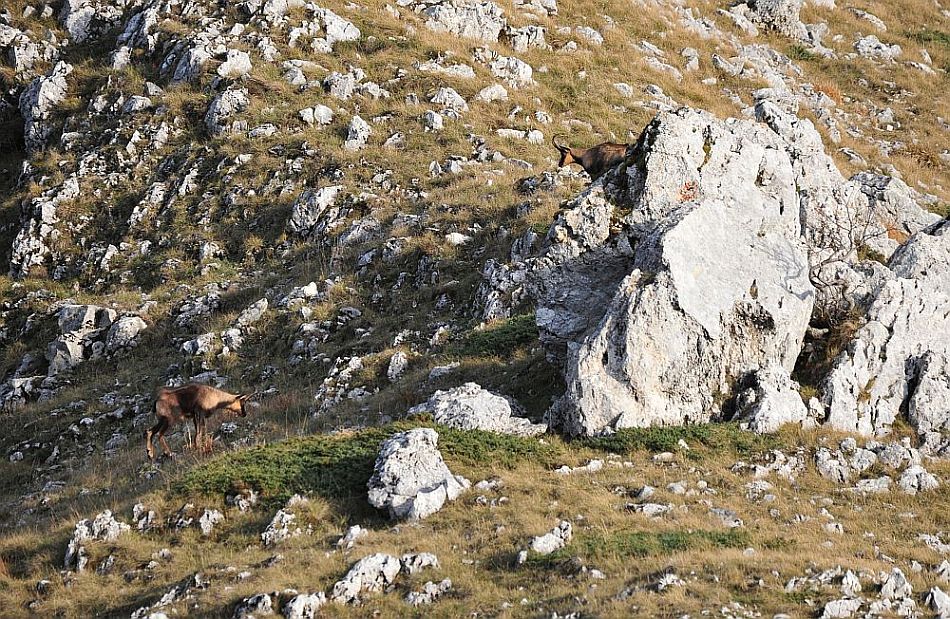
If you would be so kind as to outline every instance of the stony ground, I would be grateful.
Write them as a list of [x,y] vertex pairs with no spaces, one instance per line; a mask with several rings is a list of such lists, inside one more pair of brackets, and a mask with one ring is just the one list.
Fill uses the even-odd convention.
[[[946,459],[932,459],[950,427],[937,415],[909,415],[901,396],[933,376],[913,409],[939,408],[947,336],[925,312],[942,312],[938,294],[880,356],[838,355],[850,342],[873,343],[866,324],[908,309],[917,286],[882,295],[919,270],[921,286],[940,291],[939,250],[892,252],[950,211],[949,11],[938,2],[861,3],[573,2],[249,2],[71,0],[46,5],[13,0],[0,10],[0,249],[5,275],[0,278],[0,615],[257,616],[267,613],[347,615],[682,616],[950,615],[950,530]],[[782,432],[759,437],[724,421],[742,402],[735,380],[682,382],[700,426],[622,431],[610,438],[563,439],[543,432],[542,417],[570,434],[598,431],[615,410],[583,399],[625,369],[597,346],[564,354],[574,334],[564,306],[609,307],[617,272],[590,257],[627,260],[649,224],[637,214],[642,194],[685,202],[763,192],[765,205],[790,200],[769,179],[803,204],[770,230],[814,232],[814,204],[839,201],[848,215],[866,206],[875,219],[849,223],[842,309],[816,274],[830,263],[812,237],[791,243],[810,271],[790,349],[756,342],[715,360],[719,367],[748,360],[744,350],[787,362],[744,394],[760,403],[783,396],[782,414],[751,420]],[[212,454],[193,449],[180,428],[169,438],[178,458],[147,462],[143,438],[157,387],[193,380],[258,396],[249,417],[215,419]],[[435,423],[439,452],[425,451],[437,478],[421,482],[410,497],[427,519],[393,524],[391,484],[366,492],[382,442],[397,432]],[[673,152],[642,142],[634,158],[583,194],[592,180],[576,167],[557,169],[552,136],[579,146],[609,140],[634,143],[657,113],[669,114],[652,126]],[[490,414],[472,420],[464,408],[428,398],[472,381],[501,397],[468,388]],[[566,301],[553,274],[545,291],[520,284],[554,261],[581,292]],[[771,303],[767,262],[751,281],[737,280],[747,302]],[[571,373],[578,354],[606,361],[604,377]],[[672,277],[723,256],[704,243]],[[691,146],[667,139],[689,123],[711,138]],[[779,164],[743,185],[743,166],[756,157]],[[644,287],[664,282],[637,257]],[[906,378],[908,354],[934,353]],[[698,148],[694,169],[675,167],[688,148]],[[620,389],[611,402],[632,411],[634,397]],[[627,382],[649,391],[650,367]],[[580,419],[564,404],[584,403]]]

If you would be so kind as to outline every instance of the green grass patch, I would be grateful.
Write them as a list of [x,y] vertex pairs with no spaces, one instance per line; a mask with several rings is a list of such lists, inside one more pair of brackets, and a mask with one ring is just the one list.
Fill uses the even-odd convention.
[[792,45],[789,49],[788,57],[794,60],[805,61],[810,61],[818,59],[818,55],[802,45]]
[[932,43],[950,49],[950,33],[938,30],[928,29],[924,29],[916,32],[910,31],[904,32],[907,37],[921,44]]
[[462,354],[468,356],[508,356],[515,350],[525,345],[538,341],[538,331],[534,312],[516,316],[482,330],[470,332],[462,344]]
[[293,439],[218,456],[190,470],[173,483],[172,491],[183,494],[223,495],[240,487],[250,487],[259,491],[264,499],[275,502],[285,500],[294,493],[307,493],[330,499],[349,499],[365,495],[367,482],[371,476],[381,443],[395,433],[418,427],[433,427],[439,432],[439,450],[450,463],[473,467],[499,466],[510,468],[523,461],[551,461],[558,450],[535,439],[477,431],[462,431],[424,423],[398,422],[382,427],[365,429],[348,435],[317,435]]
[[718,452],[730,451],[734,453],[744,455],[773,448],[780,442],[774,435],[760,435],[740,429],[737,423],[710,423],[695,425],[622,429],[609,436],[579,439],[578,443],[589,448],[620,454],[629,454],[639,450],[653,452],[672,451],[678,448],[678,441],[683,440],[692,448],[703,446]]
[[745,548],[750,544],[750,537],[747,532],[734,529],[726,531],[709,531],[705,530],[654,532],[619,532],[593,536],[582,536],[577,547],[588,557],[601,559],[615,556],[620,558],[665,555],[691,550],[700,549]]
[[529,558],[529,562],[541,566],[554,567],[578,555],[589,561],[613,559],[640,558],[654,556],[666,556],[679,552],[695,550],[710,550],[730,548],[739,549],[749,547],[751,536],[745,531],[733,529],[726,531],[692,530],[659,532],[645,531],[624,531],[577,535],[573,541],[562,549],[548,555],[534,555]]

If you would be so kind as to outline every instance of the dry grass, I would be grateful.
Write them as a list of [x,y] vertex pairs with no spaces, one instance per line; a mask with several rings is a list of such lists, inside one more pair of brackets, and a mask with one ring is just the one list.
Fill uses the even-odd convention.
[[842,102],[842,94],[839,86],[835,83],[831,81],[822,81],[816,80],[813,85],[816,91],[824,94],[831,98],[835,103],[840,105]]
[[[695,614],[737,601],[765,615],[781,611],[806,616],[837,593],[834,588],[785,593],[784,584],[792,577],[839,566],[875,574],[893,565],[879,556],[889,555],[902,567],[915,560],[928,567],[940,561],[937,555],[916,541],[917,532],[937,532],[944,524],[941,506],[949,498],[945,484],[936,494],[914,497],[891,493],[883,496],[857,496],[819,477],[811,466],[793,484],[773,477],[775,501],[757,504],[745,499],[743,485],[752,478],[728,470],[737,459],[756,459],[770,443],[753,441],[737,453],[727,432],[725,444],[687,437],[690,451],[679,451],[671,464],[656,464],[650,452],[637,449],[621,457],[633,465],[607,467],[600,473],[557,477],[549,469],[556,464],[577,465],[605,453],[551,439],[552,454],[507,465],[489,461],[478,462],[443,449],[451,469],[474,480],[496,476],[505,483],[501,493],[485,493],[488,500],[509,499],[494,506],[481,505],[474,490],[422,523],[392,527],[368,510],[358,497],[343,504],[316,496],[297,514],[302,526],[313,530],[272,550],[261,548],[258,538],[274,509],[260,508],[244,515],[222,504],[220,495],[189,497],[200,507],[222,508],[228,518],[207,540],[194,529],[127,535],[112,544],[88,543],[92,567],[111,554],[117,559],[112,575],[81,574],[65,589],[55,573],[74,517],[108,505],[126,519],[132,496],[117,503],[95,493],[75,504],[78,511],[51,527],[5,535],[0,541],[0,554],[9,563],[8,587],[0,591],[7,608],[23,608],[36,579],[47,577],[55,583],[37,610],[80,617],[94,611],[126,612],[157,599],[172,585],[196,571],[211,579],[211,588],[197,592],[187,608],[204,616],[228,616],[241,597],[290,587],[303,591],[326,591],[359,558],[373,552],[435,552],[443,567],[409,579],[401,577],[393,593],[367,596],[363,607],[330,607],[332,616],[403,616],[409,611],[401,597],[430,579],[452,578],[454,591],[430,610],[438,616],[502,613],[507,602],[509,616],[533,616],[578,611],[595,616],[628,616],[632,610],[647,617]],[[537,557],[519,569],[513,559],[530,537],[547,531],[561,518],[574,522],[575,539],[567,549],[547,558]],[[652,501],[676,505],[669,515],[653,520],[623,509],[633,492],[647,483],[659,489]],[[175,513],[187,497],[159,489],[139,497],[164,520]],[[841,438],[835,435],[786,432],[774,441],[789,451]],[[354,521],[370,528],[370,534],[351,551],[335,550],[335,541]],[[161,562],[145,581],[140,575],[128,582],[122,574],[140,567],[163,546],[171,548],[172,560]],[[664,571],[673,571],[688,582],[686,589],[659,594],[646,589]],[[709,505],[736,510],[746,525],[730,534],[709,511]],[[937,584],[929,571],[917,574],[904,569],[917,592]],[[702,479],[710,490],[679,496],[664,490],[668,483],[683,482],[694,492]],[[111,483],[117,491],[130,491],[129,482],[107,476],[90,490]],[[603,571],[607,580],[595,581],[577,572],[581,565]],[[828,512],[845,528],[843,536],[827,532]],[[284,560],[267,569],[258,565],[278,551]],[[930,466],[939,476],[950,474],[946,464]],[[622,602],[614,598],[630,588],[629,596]],[[249,578],[236,576],[247,569]]]

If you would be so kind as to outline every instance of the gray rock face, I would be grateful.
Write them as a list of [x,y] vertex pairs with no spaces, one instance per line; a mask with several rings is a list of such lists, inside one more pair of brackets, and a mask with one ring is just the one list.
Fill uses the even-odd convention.
[[327,601],[325,594],[322,592],[311,594],[300,594],[295,596],[286,603],[282,611],[285,619],[315,619],[318,615],[319,609],[325,605]]
[[46,191],[29,202],[23,224],[13,243],[10,264],[10,275],[16,277],[24,277],[37,267],[45,265],[52,253],[50,244],[60,236],[57,227],[59,222],[58,211],[61,206],[80,196],[80,186],[76,176],[70,176],[59,186]]
[[242,77],[248,74],[253,69],[250,57],[247,53],[240,50],[232,49],[228,49],[225,61],[219,65],[216,72],[219,76],[229,79],[234,79]]
[[572,540],[573,533],[573,529],[570,521],[561,521],[556,527],[546,534],[532,538],[529,543],[530,550],[542,555],[549,554],[563,547]]
[[106,352],[112,352],[117,351],[122,349],[134,347],[137,343],[139,335],[148,327],[144,320],[137,316],[125,316],[119,318],[112,323],[106,336],[105,342]]
[[242,88],[225,90],[214,98],[209,106],[204,119],[205,125],[212,135],[220,135],[231,131],[231,118],[237,114],[246,110],[250,103],[248,91]]
[[117,320],[116,310],[90,305],[67,305],[60,309],[58,316],[58,323],[60,334],[48,347],[46,356],[49,363],[48,375],[53,376],[73,368],[86,360],[94,359],[135,345],[138,336],[147,325],[138,317],[127,317]]
[[506,25],[502,9],[493,2],[480,0],[444,0],[440,2],[415,4],[415,9],[426,18],[426,26],[435,31],[451,33],[461,37],[490,42],[497,41],[501,31]]
[[863,604],[862,598],[843,598],[830,601],[824,606],[821,617],[823,619],[842,619],[854,616]]
[[297,521],[296,514],[293,513],[295,505],[306,503],[306,498],[296,494],[291,497],[283,508],[278,510],[264,531],[261,535],[262,544],[266,547],[271,547],[285,540],[302,534],[302,530],[296,525]]
[[[869,247],[886,256],[894,252],[903,235],[913,234],[934,220],[919,204],[923,198],[896,180],[864,174],[846,181],[834,165],[811,121],[797,118],[766,97],[749,110],[760,123],[731,119],[720,121],[707,114],[686,108],[656,116],[623,162],[566,204],[549,231],[539,257],[514,257],[513,264],[486,263],[477,297],[485,318],[507,315],[527,297],[534,297],[541,340],[552,359],[563,365],[568,392],[548,413],[548,424],[569,434],[591,434],[618,427],[699,422],[721,415],[721,403],[730,401],[756,371],[782,371],[787,377],[800,353],[804,331],[814,311],[826,316],[868,307],[892,274],[878,262],[860,259],[860,249]],[[807,414],[788,382],[776,379],[774,387],[763,387],[761,394],[775,414],[762,411],[762,427],[774,426],[780,418],[802,422],[825,415],[816,399]],[[924,375],[923,399],[942,398],[942,382]],[[928,367],[940,367],[937,357]]]
[[205,509],[198,520],[198,524],[203,536],[209,536],[213,531],[216,526],[225,520],[224,515],[219,511],[215,509]]
[[342,100],[347,100],[351,98],[355,92],[359,82],[363,77],[362,73],[356,73],[352,72],[346,73],[332,72],[324,79],[323,84],[326,91],[335,98]]
[[442,87],[431,97],[430,102],[443,106],[449,110],[457,112],[464,112],[469,110],[467,102],[454,89],[447,87]]
[[517,52],[525,52],[532,48],[548,49],[549,47],[545,39],[545,28],[539,26],[529,25],[520,28],[506,27],[504,30],[503,35],[511,47]]
[[256,616],[270,615],[273,614],[273,603],[270,595],[264,593],[260,593],[244,599],[236,606],[232,616],[233,619],[252,619]]
[[867,322],[857,333],[854,340],[837,360],[823,387],[823,397],[828,413],[827,423],[837,429],[868,434],[885,435],[899,414],[903,405],[907,405],[909,420],[924,440],[925,449],[932,451],[946,449],[950,427],[950,377],[947,360],[950,356],[950,252],[950,223],[944,221],[915,235],[895,253],[889,264],[894,276],[881,287],[867,312]]
[[875,35],[869,35],[857,40],[854,44],[855,51],[863,57],[876,60],[893,61],[902,54],[902,48],[898,45],[889,45],[880,41]]
[[750,0],[747,4],[750,10],[747,16],[752,22],[775,30],[789,37],[797,39],[806,39],[808,35],[799,16],[802,5],[802,0]]
[[315,189],[308,189],[302,192],[294,204],[288,227],[290,231],[296,234],[310,238],[321,236],[326,230],[326,217],[333,209],[339,195],[346,187],[339,185],[333,185]]
[[892,600],[910,597],[913,593],[912,586],[900,568],[895,567],[883,577],[880,595],[882,599]]
[[939,486],[939,481],[936,476],[929,472],[920,465],[912,465],[905,470],[898,479],[897,484],[900,490],[907,494],[915,495],[919,492],[925,492],[937,489]]
[[[592,269],[602,281],[612,276],[612,299],[604,303],[571,289],[586,316],[566,321],[558,317],[563,292],[542,290],[537,321],[550,340],[558,338],[551,327],[583,335],[568,338],[565,371],[568,392],[551,413],[567,434],[593,434],[607,428],[700,422],[718,414],[721,399],[741,376],[773,362],[790,372],[798,355],[815,296],[808,278],[808,255],[802,239],[794,167],[779,137],[760,125],[739,121],[722,122],[705,113],[686,109],[658,116],[642,136],[636,163],[626,168],[628,221],[633,230],[647,230],[634,252],[625,238],[610,239],[610,217],[614,207],[606,201],[587,211],[564,216],[576,220],[569,228],[556,223],[548,237],[565,237],[547,256],[581,255],[591,248],[613,256],[611,263],[580,261],[581,285],[589,283]],[[595,249],[609,239],[617,245],[606,253]],[[588,314],[599,306],[607,311],[597,319]]]
[[0,385],[0,411],[7,412],[13,412],[35,398],[39,392],[42,376],[26,377],[27,378],[12,377]]
[[430,397],[428,401],[410,409],[409,414],[431,413],[436,423],[456,428],[469,430],[474,429],[525,436],[531,436],[544,433],[548,427],[543,424],[535,424],[526,419],[513,415],[512,403],[507,399],[484,389],[475,383],[468,383],[446,391],[438,391]]
[[175,68],[172,78],[172,83],[187,82],[196,80],[203,72],[205,66],[212,57],[212,54],[202,46],[198,46],[187,49],[181,56]]
[[[789,423],[805,423],[808,419],[808,409],[801,397],[798,384],[793,381],[785,368],[778,366],[769,366],[754,372],[751,378],[752,386],[739,395],[737,402],[738,416],[746,421],[749,429],[757,433],[769,433],[777,431],[782,425]],[[811,426],[816,423],[811,419]]]
[[882,255],[885,259],[889,259],[901,244],[914,234],[940,221],[940,216],[921,207],[922,196],[899,179],[867,172],[861,172],[848,179],[852,183],[856,183],[869,202],[869,207],[873,214],[867,234],[867,245]]
[[408,604],[412,606],[418,606],[427,605],[432,603],[447,593],[452,589],[453,585],[452,581],[447,578],[438,583],[431,581],[426,582],[420,591],[412,591],[408,593],[405,599]]
[[477,48],[474,53],[475,59],[486,65],[493,76],[503,80],[514,89],[526,88],[534,84],[533,75],[533,68],[527,63],[515,57],[504,56],[487,48]]
[[391,358],[387,370],[387,378],[393,383],[397,382],[405,371],[408,365],[408,358],[405,352],[401,351],[397,351]]
[[73,66],[63,61],[58,61],[48,75],[35,78],[21,94],[19,100],[19,108],[24,120],[24,137],[27,150],[31,152],[42,150],[46,145],[53,131],[51,120],[52,113],[56,106],[66,99],[68,90],[67,77],[73,70]]
[[400,558],[402,570],[405,574],[412,575],[418,573],[428,568],[432,568],[436,569],[440,568],[440,564],[435,554],[424,552],[419,553],[405,554]]
[[471,485],[469,481],[450,472],[437,448],[438,435],[433,429],[419,428],[397,434],[384,442],[376,462],[373,476],[368,483],[368,496],[370,504],[379,509],[386,509],[392,519],[421,520],[436,512],[447,502],[455,499]]
[[383,590],[394,582],[401,570],[400,560],[388,554],[378,553],[360,559],[348,572],[344,577],[334,585],[330,598],[335,603],[346,604],[358,602],[360,594],[364,592],[373,592]]
[[362,149],[366,144],[373,131],[367,122],[355,114],[350,122],[346,139],[344,143],[344,149],[350,151],[354,151]]
[[81,43],[104,34],[119,23],[122,17],[122,11],[119,7],[125,3],[100,3],[93,0],[66,0],[63,4],[59,16],[60,22],[69,34],[71,40],[75,43]]
[[950,596],[939,588],[935,586],[929,590],[925,598],[925,602],[928,607],[935,612],[938,619],[944,619],[950,616]]
[[119,536],[131,529],[130,525],[115,520],[110,510],[105,510],[96,516],[92,521],[84,519],[76,523],[73,535],[68,545],[64,559],[64,567],[68,570],[83,571],[88,559],[83,542],[91,540],[98,540],[110,542],[117,540]]
[[927,453],[945,457],[950,456],[950,406],[950,359],[945,355],[928,352],[921,357],[916,387],[908,405],[908,419],[922,441],[922,449]]
[[543,16],[554,16],[558,14],[557,0],[515,0],[514,4],[517,8],[534,12]]
[[338,42],[346,42],[358,40],[361,36],[360,30],[351,22],[343,18],[331,10],[310,5],[308,8],[313,12],[315,22],[317,22],[322,26],[326,43],[330,49]]

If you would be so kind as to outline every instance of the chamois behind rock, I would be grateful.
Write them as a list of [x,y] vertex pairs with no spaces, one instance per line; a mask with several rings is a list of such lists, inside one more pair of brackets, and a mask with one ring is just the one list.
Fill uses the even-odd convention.
[[247,415],[245,404],[253,395],[235,395],[207,385],[192,383],[177,388],[163,387],[159,389],[154,408],[158,421],[146,434],[146,446],[148,457],[154,459],[153,435],[157,436],[165,454],[171,456],[171,451],[165,440],[165,434],[170,428],[190,418],[195,424],[195,445],[200,445],[200,440],[206,433],[206,420],[216,412],[224,412],[242,417]]
[[575,163],[580,165],[595,180],[609,169],[617,165],[625,159],[628,144],[605,142],[586,149],[580,148],[572,148],[558,143],[557,136],[552,136],[552,144],[560,153],[559,167]]

